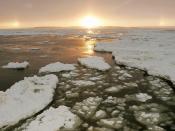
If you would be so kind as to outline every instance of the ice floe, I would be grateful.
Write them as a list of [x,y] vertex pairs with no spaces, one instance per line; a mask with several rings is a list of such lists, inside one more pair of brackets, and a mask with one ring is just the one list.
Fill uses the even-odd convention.
[[52,75],[48,75],[41,77],[36,76],[32,77],[28,77],[24,78],[24,80],[17,82],[4,92],[0,92],[0,127],[10,126],[15,124],[19,122],[21,120],[31,116],[38,112],[47,106],[52,100],[54,93],[54,91],[58,82],[58,80],[57,76],[50,74]]
[[42,113],[36,117],[36,119],[31,122],[24,130],[25,131],[48,131],[65,130],[76,130],[77,127],[80,126],[81,122],[81,119],[70,111],[68,107],[64,106],[58,106],[60,107],[56,108],[51,107],[47,110]]
[[175,40],[175,34],[171,32],[160,30],[143,30],[139,29],[141,30],[133,30],[129,31],[129,33],[121,40],[117,40],[110,43],[108,42],[98,43],[95,48],[96,51],[103,51],[112,52],[115,59],[116,63],[125,65],[138,68],[145,70],[147,70],[149,74],[163,77],[172,81],[175,83],[175,69],[174,71],[175,65],[175,58],[174,60],[175,54],[175,50],[174,52],[175,46],[174,42]]
[[103,71],[109,70],[111,67],[108,63],[105,62],[104,58],[96,56],[91,56],[89,57],[83,58],[79,58],[78,61],[79,63],[87,67],[87,68],[91,68]]
[[75,65],[73,64],[64,64],[60,62],[55,62],[57,63],[52,63],[40,68],[39,73],[51,73],[65,71],[71,71],[75,69]]
[[97,119],[102,119],[106,117],[107,115],[105,111],[101,110],[100,110],[96,112],[94,118]]
[[24,69],[28,67],[29,66],[29,62],[25,61],[20,63],[18,62],[11,62],[6,65],[2,66],[2,68],[16,69]]

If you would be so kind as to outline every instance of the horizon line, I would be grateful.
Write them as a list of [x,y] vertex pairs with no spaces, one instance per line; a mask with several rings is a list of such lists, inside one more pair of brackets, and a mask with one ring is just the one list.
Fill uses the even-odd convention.
[[[93,29],[108,28],[175,28],[175,25],[171,26],[160,26],[156,25],[158,26],[100,26],[92,28],[89,29]],[[32,27],[20,27],[12,28],[14,27],[10,28],[6,27],[2,28],[0,26],[0,30],[3,29],[26,29],[41,28],[77,28],[84,29],[88,29],[88,28],[80,26],[32,26],[34,27],[30,26]]]

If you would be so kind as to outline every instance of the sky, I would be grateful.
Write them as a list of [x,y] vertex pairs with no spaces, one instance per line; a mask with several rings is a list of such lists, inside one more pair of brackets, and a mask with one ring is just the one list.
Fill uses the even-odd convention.
[[162,26],[175,26],[175,0],[0,0],[0,28],[12,28],[33,27],[54,26],[58,26],[62,27],[67,26],[80,26],[83,18],[87,16],[92,16],[100,21],[102,26]]

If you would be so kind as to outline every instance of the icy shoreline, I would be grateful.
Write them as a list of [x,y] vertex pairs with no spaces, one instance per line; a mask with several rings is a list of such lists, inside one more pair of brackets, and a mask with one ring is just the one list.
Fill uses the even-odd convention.
[[141,69],[146,71],[151,75],[162,77],[171,81],[175,84],[175,70],[174,72],[175,64],[175,58],[174,60],[175,54],[175,43],[174,45],[175,39],[175,34],[167,32],[150,30],[135,30],[131,31],[124,37],[120,40],[115,40],[111,42],[109,42],[97,43],[96,47],[93,49],[96,51],[112,52],[113,57],[115,58],[115,63],[124,65]]

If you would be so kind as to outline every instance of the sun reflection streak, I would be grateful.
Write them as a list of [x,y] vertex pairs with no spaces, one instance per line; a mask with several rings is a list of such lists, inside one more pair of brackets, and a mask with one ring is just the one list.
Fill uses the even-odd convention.
[[91,40],[87,40],[85,43],[85,52],[84,53],[91,55],[94,53],[94,49],[93,51],[94,47],[96,41],[92,39]]

